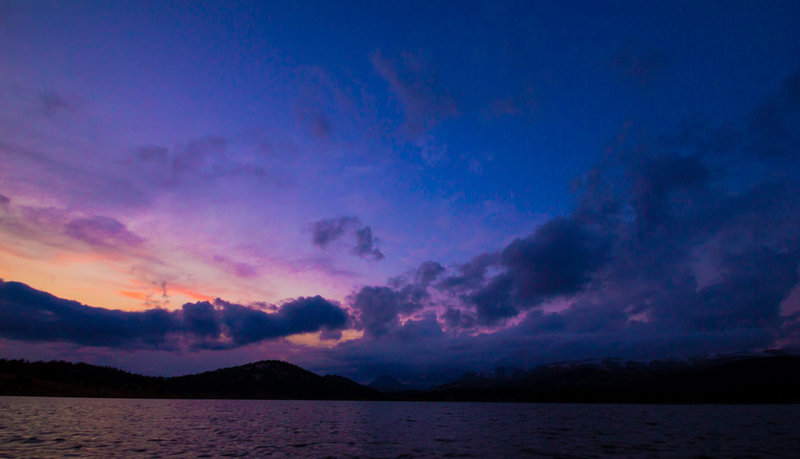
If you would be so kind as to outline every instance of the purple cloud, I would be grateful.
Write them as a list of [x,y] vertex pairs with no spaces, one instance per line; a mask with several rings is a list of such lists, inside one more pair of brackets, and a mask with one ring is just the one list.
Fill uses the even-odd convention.
[[357,256],[364,258],[370,258],[377,262],[381,260],[385,257],[378,247],[378,239],[373,236],[371,228],[368,226],[364,226],[356,231],[355,235],[356,237],[356,243],[352,250]]
[[348,216],[338,217],[328,219],[321,219],[311,224],[312,238],[312,243],[316,246],[324,249],[344,235],[348,231],[356,227],[360,226],[360,220],[356,217]]
[[128,230],[125,225],[113,218],[102,216],[95,216],[90,218],[80,218],[72,220],[65,225],[64,230],[65,234],[74,239],[82,241],[92,246],[105,247],[135,247],[141,245],[145,240]]
[[247,263],[235,261],[223,256],[216,255],[211,259],[216,263],[232,273],[236,276],[242,278],[250,278],[254,277],[258,274],[258,270],[253,266]]

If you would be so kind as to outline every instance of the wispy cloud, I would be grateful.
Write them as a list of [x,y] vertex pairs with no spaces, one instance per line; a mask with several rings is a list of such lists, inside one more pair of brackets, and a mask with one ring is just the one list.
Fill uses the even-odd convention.
[[403,52],[397,59],[388,58],[379,50],[371,55],[372,63],[377,73],[388,83],[391,90],[400,101],[405,117],[404,132],[413,137],[422,135],[446,118],[456,115],[458,110],[455,102],[444,88],[439,78],[435,64],[421,54]]

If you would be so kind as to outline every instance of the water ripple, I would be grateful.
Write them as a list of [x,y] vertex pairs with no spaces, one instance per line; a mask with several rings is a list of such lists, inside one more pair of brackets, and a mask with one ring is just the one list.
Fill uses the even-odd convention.
[[81,457],[146,456],[240,457],[244,456],[311,457],[565,457],[609,456],[632,457],[792,457],[800,448],[800,406],[687,406],[460,403],[191,400],[148,400],[0,397],[0,457],[26,457],[77,456]]

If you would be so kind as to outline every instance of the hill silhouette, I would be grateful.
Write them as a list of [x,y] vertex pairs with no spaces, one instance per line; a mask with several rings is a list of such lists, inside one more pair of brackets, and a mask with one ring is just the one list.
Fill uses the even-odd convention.
[[544,365],[528,370],[504,368],[482,373],[468,373],[452,382],[427,390],[409,390],[407,386],[388,376],[380,378],[370,388],[340,376],[331,375],[321,376],[287,362],[270,360],[195,374],[168,378],[138,375],[113,368],[59,361],[31,362],[20,360],[0,360],[0,395],[74,396],[91,397],[283,399],[343,400],[490,401],[622,403],[800,403],[800,355],[774,354],[745,355],[678,361],[628,362],[612,359],[595,362],[572,362]]
[[286,362],[270,360],[195,374],[169,378],[142,376],[111,368],[79,363],[75,364],[61,361],[41,362],[30,362],[19,360],[0,360],[0,395],[74,396],[97,397],[208,398],[265,399],[314,399],[347,400],[375,399],[378,393],[374,390],[343,377],[331,375],[321,376]]

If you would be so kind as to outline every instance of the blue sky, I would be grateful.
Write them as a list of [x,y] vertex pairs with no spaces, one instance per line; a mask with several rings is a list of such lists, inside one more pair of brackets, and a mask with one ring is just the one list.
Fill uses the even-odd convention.
[[[121,313],[144,314],[155,308],[169,312],[161,340],[112,345],[81,337],[23,333],[24,327],[5,330],[1,352],[8,357],[80,358],[152,373],[201,369],[260,358],[281,358],[362,378],[383,370],[420,376],[450,369],[464,358],[455,349],[470,349],[476,367],[617,354],[644,358],[794,345],[797,302],[796,279],[747,271],[753,263],[796,274],[797,241],[788,211],[796,205],[800,7],[795,3],[601,2],[191,2],[30,2],[4,2],[0,10],[0,277],[68,300]],[[330,323],[309,318],[307,325],[293,320],[242,341],[227,321],[241,307],[272,313],[317,295],[348,318],[327,314]],[[219,324],[215,341],[185,322],[204,301]],[[421,332],[442,360],[427,361],[401,339]],[[751,285],[749,305],[736,306],[728,289],[737,283]],[[8,311],[36,309],[4,299]]]

